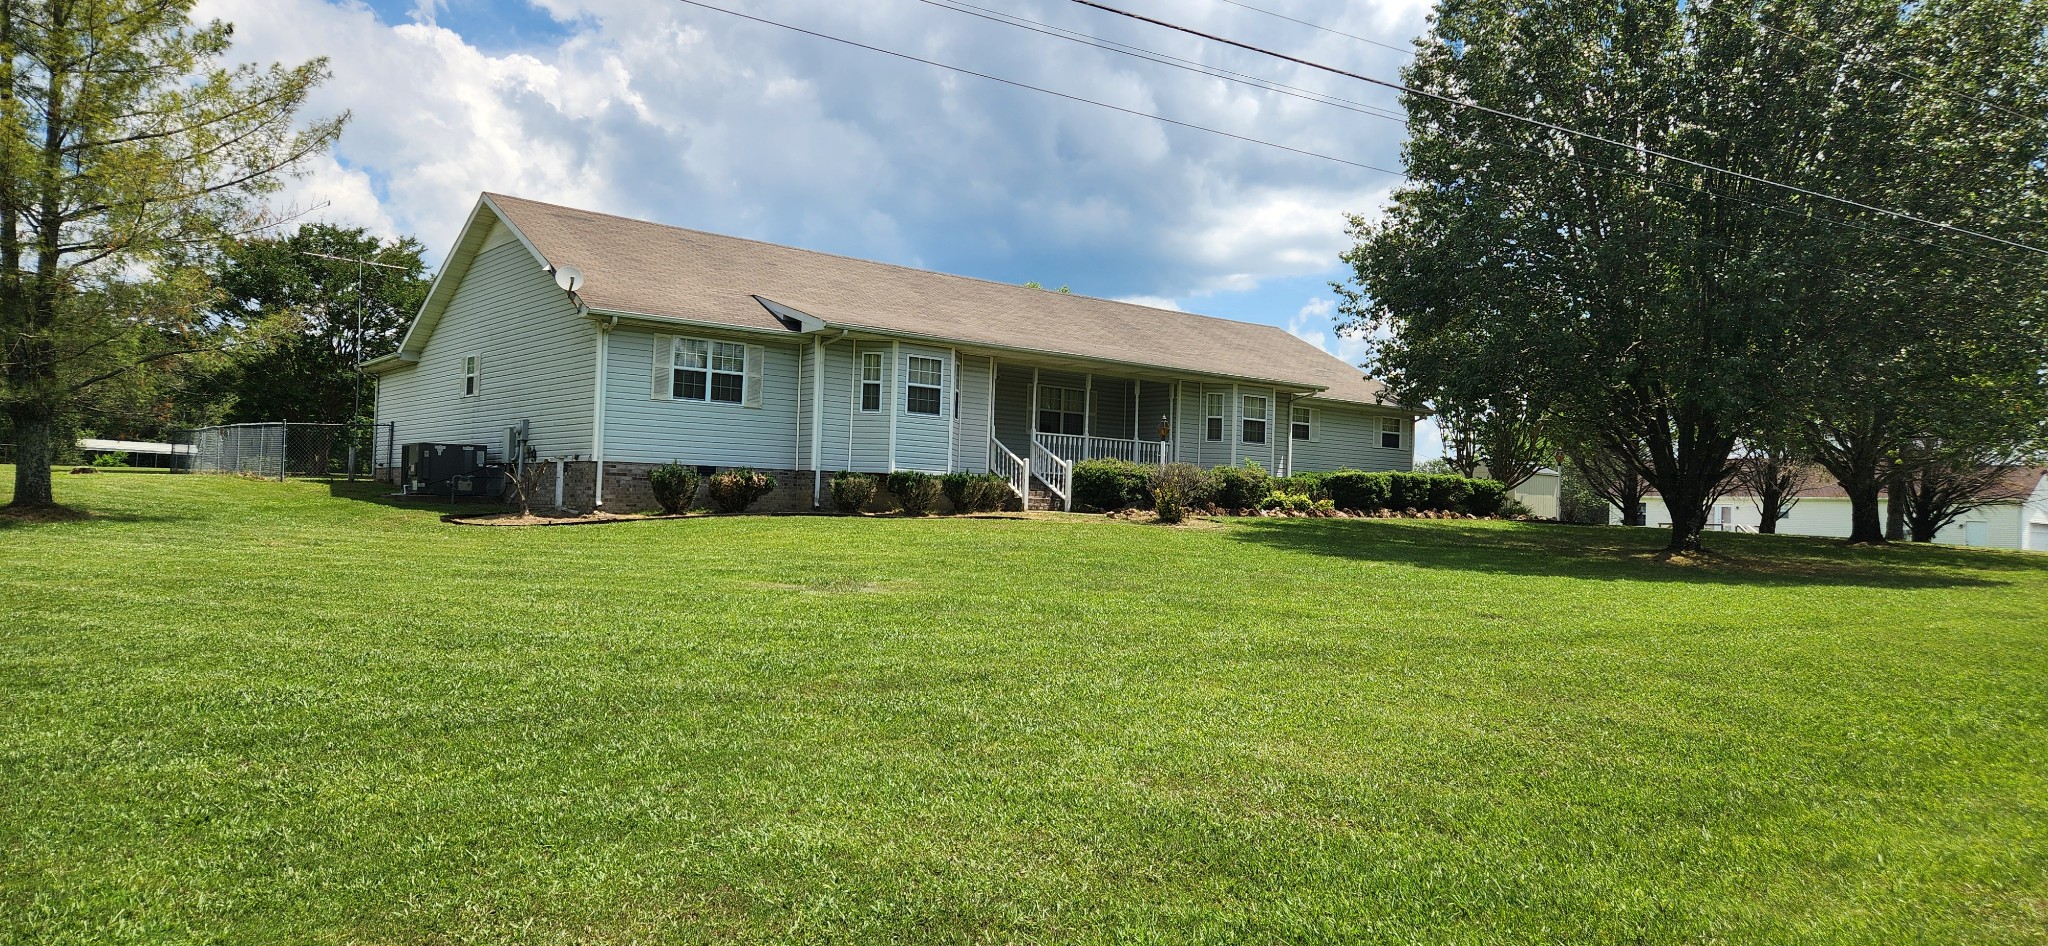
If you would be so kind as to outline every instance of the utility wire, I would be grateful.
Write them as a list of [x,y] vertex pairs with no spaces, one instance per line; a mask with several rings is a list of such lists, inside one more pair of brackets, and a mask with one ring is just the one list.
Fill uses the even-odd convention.
[[1978,231],[1755,175],[1702,162],[1634,143],[1571,128],[1453,96],[1424,90],[1402,83],[1371,77],[1100,3],[1095,0],[1069,0],[1077,4],[1248,51],[1390,89],[1538,127],[1546,130],[1611,145],[1642,155],[1667,160],[1813,198],[1834,202],[1877,214],[1932,227],[2048,256],[2048,249]]
[[1172,118],[1154,113],[1133,109],[996,76],[780,22],[716,6],[697,0],[676,0],[681,3],[849,46],[992,81],[1017,88],[1038,92],[1135,116],[1148,118],[1168,124],[1363,169],[1402,176],[1402,172]]
[[1412,56],[1415,50],[1328,27],[1312,22],[1235,0],[1217,0],[1225,4],[1297,24],[1330,34],[1351,39],[1361,43]]
[[[1390,121],[1406,122],[1406,116],[1362,103],[1211,66],[1146,48],[1094,37],[1043,22],[982,7],[960,0],[917,0],[925,4],[1132,57],[1299,98]],[[1793,209],[1781,204],[1736,196],[1695,182],[1670,179],[1648,172],[1566,155],[1544,156],[1563,160],[1582,167],[1636,177],[1659,185],[1679,187],[1808,221],[1853,229],[1879,237],[1903,237],[1930,247],[2008,266],[2011,260],[1950,245],[1939,244],[1929,235],[1908,233],[1900,229],[1883,229],[1831,217],[1806,209]]]
[[[1254,138],[1047,89],[889,50],[771,20],[717,7],[699,0],[678,0],[690,5],[818,38],[1066,99],[1243,141],[1273,147],[1293,153],[1407,178],[1404,173],[1326,154]],[[1683,188],[1690,191],[1720,197],[1803,220],[1850,228],[1879,237],[1904,237],[1938,249],[2009,266],[2013,261],[1956,247],[1936,245],[1930,237],[1894,230],[1888,231],[1777,204],[1740,197],[1707,187],[1697,182],[1667,179],[1645,171],[1601,163],[1584,158],[1560,155],[1556,157],[1580,166],[1641,178],[1651,183]],[[1199,69],[1202,73],[1272,91],[1284,89],[1305,93],[1298,97],[1387,120],[1406,121],[1404,117],[1348,100],[1327,96],[1228,71]],[[1110,49],[1140,58],[1155,56],[1170,60],[1178,58],[1139,47],[1127,46],[1128,51]],[[1050,35],[1061,29],[1031,22],[1046,29],[1037,29],[995,18],[997,14],[982,18]],[[919,0],[949,9],[974,6],[960,0]],[[1091,42],[1086,44],[1100,48],[1125,45],[1103,40],[1108,46]],[[1723,241],[1709,241],[1730,249],[1736,249]],[[1831,272],[1849,275],[1846,271],[1828,267]],[[1188,60],[1178,60],[1193,66],[1202,65]]]
[[960,0],[916,0],[921,3],[955,12],[1183,70],[1252,86],[1302,99],[1405,123],[1405,115],[1397,111],[1217,67],[1154,50],[1090,36],[1086,34],[1016,15],[993,10]]

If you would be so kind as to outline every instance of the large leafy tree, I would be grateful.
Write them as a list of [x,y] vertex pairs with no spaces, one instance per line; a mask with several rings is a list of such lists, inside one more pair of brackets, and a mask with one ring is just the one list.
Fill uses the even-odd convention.
[[200,309],[189,302],[126,308],[127,294],[113,289],[129,275],[256,224],[261,196],[298,162],[326,148],[340,132],[340,117],[298,128],[293,119],[311,89],[325,76],[323,60],[288,68],[219,67],[233,32],[224,22],[194,23],[189,16],[196,0],[0,0],[0,346],[0,402],[18,442],[14,506],[53,504],[49,465],[53,435],[84,393],[140,365],[159,363],[208,346],[197,330]]
[[408,236],[384,241],[359,228],[310,223],[283,237],[260,237],[236,241],[219,255],[212,280],[220,293],[215,311],[222,325],[248,341],[235,349],[214,385],[232,420],[348,423],[361,420],[372,402],[366,390],[358,408],[356,363],[390,351],[428,290],[421,244]]
[[[2032,194],[1992,214],[1966,214],[1977,177],[1937,171],[1936,166],[1977,159],[2030,180],[2008,128],[1987,137],[1954,128],[1934,148],[1926,140],[1941,124],[1896,74],[1920,34],[1899,26],[1993,8],[2041,17],[2033,0],[1960,0],[1908,5],[1870,0],[1612,4],[1581,0],[1445,0],[1406,77],[1419,91],[1475,102],[1750,175],[1734,177],[1419,94],[1409,96],[1408,184],[1379,221],[1356,218],[1343,317],[1350,327],[1391,329],[1376,364],[1400,397],[1422,400],[1497,390],[1545,405],[1563,439],[1629,462],[1659,493],[1674,519],[1668,552],[1696,551],[1710,505],[1734,470],[1730,452],[1745,435],[1816,420],[1817,378],[1856,370],[1879,345],[1853,351],[1836,340],[1897,319],[1907,300],[1960,292],[1952,278],[1963,237],[1924,229],[1902,238],[1897,221],[1777,190],[1755,179],[1782,181],[2013,234],[2040,217]],[[2038,115],[2044,113],[2040,24],[2015,30],[2021,54],[1994,67],[1990,44],[1951,43],[1950,54],[1986,61],[1946,77]],[[2002,13],[1962,19],[1977,32],[2025,26]],[[1822,26],[1835,46],[1762,24]],[[2010,319],[2012,303],[1975,309]],[[1843,382],[1830,383],[1832,395],[1854,398]]]

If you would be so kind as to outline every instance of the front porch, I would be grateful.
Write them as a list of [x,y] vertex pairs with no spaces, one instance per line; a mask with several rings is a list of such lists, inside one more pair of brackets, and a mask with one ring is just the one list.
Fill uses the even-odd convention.
[[1030,509],[1035,485],[1061,510],[1072,506],[1072,466],[1087,459],[1118,459],[1152,466],[1173,462],[1172,426],[1177,383],[1167,378],[1120,377],[997,362],[992,388],[988,469],[1007,478]]

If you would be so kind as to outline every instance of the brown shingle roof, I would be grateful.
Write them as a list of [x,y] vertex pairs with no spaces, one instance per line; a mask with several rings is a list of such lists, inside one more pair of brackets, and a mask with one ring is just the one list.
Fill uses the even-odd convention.
[[799,310],[834,326],[1228,377],[1324,388],[1321,398],[1376,404],[1385,388],[1355,368],[1280,328],[985,281],[690,230],[489,193],[488,199],[551,265],[573,265],[586,276],[579,295],[592,309],[767,331],[790,331],[756,300],[756,296]]

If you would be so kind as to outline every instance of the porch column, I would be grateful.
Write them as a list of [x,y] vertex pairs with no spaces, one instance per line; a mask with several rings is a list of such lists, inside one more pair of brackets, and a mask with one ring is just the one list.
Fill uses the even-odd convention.
[[1039,389],[1040,369],[1034,366],[1031,382],[1030,415],[1027,421],[1027,437],[1029,441],[1026,445],[1026,457],[1030,455],[1032,446],[1036,440],[1036,424],[1039,417]]
[[1092,393],[1092,373],[1085,375],[1084,402],[1084,441],[1082,453],[1084,460],[1090,452],[1087,438],[1092,437],[1092,419],[1094,411],[1094,401]]

